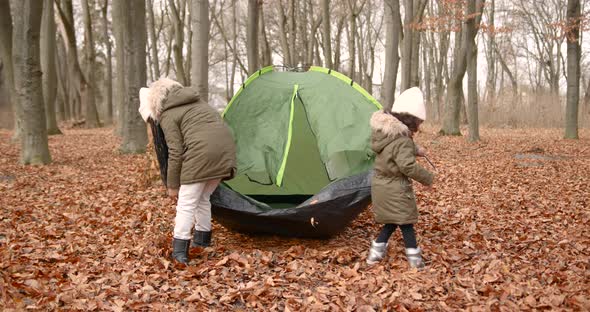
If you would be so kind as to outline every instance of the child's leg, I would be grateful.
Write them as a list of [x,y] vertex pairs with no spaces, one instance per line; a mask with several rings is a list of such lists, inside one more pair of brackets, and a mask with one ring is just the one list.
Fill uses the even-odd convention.
[[394,224],[385,224],[382,229],[379,235],[375,241],[377,243],[387,243],[390,237],[396,229],[397,226]]
[[402,225],[400,226],[404,240],[404,243],[406,247],[406,254],[409,264],[411,268],[416,268],[420,269],[424,267],[424,263],[421,254],[421,249],[417,247],[416,237],[414,229],[412,224],[408,224],[406,225]]
[[195,221],[195,229],[191,246],[196,247],[194,246],[208,247],[211,243],[211,208],[210,197],[221,181],[219,180],[206,181],[206,185],[199,201],[194,215]]
[[386,253],[388,244],[387,243],[388,240],[397,227],[395,224],[385,224],[382,229],[379,235],[375,241],[371,242],[371,246],[370,248],[368,257],[366,262],[370,265],[374,264],[382,260]]
[[206,183],[196,183],[194,184],[181,185],[179,191],[178,200],[176,208],[176,212],[174,232],[174,239],[190,240],[191,236],[191,230],[194,224],[194,217],[197,206],[206,185]]
[[406,248],[417,248],[417,244],[416,237],[414,229],[413,224],[407,224],[405,225],[400,225],[400,229],[401,229],[404,242]]
[[211,208],[210,197],[211,195],[219,185],[220,180],[218,179],[205,182],[205,186],[197,205],[194,216],[195,220],[195,230],[202,231],[211,231]]

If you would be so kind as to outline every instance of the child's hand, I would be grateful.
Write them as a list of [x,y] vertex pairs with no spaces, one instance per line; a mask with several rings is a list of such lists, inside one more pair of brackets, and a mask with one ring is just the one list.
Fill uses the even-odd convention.
[[170,189],[170,188],[167,190],[168,194],[168,195],[171,199],[175,200],[179,199],[178,198],[179,189]]
[[416,155],[420,157],[425,157],[426,155],[426,150],[423,148],[419,146],[417,148]]

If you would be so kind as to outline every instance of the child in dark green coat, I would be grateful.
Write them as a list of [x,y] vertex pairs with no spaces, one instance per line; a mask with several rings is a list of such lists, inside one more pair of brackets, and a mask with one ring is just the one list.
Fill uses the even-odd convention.
[[386,253],[388,240],[397,227],[401,229],[406,249],[406,253],[410,267],[420,268],[424,266],[420,249],[417,245],[413,224],[418,221],[418,213],[415,196],[411,179],[428,186],[433,183],[433,175],[416,162],[416,156],[424,156],[423,150],[417,147],[413,140],[413,134],[418,131],[420,124],[426,119],[422,93],[419,89],[414,87],[403,92],[397,99],[392,108],[392,113],[381,111],[375,112],[371,118],[372,140],[372,148],[376,155],[374,167],[374,175],[372,179],[372,192],[373,208],[376,222],[385,224],[376,240],[372,242],[367,260],[367,264],[374,264],[382,260]]

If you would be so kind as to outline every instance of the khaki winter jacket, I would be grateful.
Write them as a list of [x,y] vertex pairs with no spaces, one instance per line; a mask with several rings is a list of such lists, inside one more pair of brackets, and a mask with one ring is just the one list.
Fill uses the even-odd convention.
[[418,219],[418,213],[414,191],[410,178],[426,185],[432,185],[433,175],[416,162],[416,147],[412,139],[410,130],[394,116],[378,111],[373,114],[370,123],[372,131],[371,146],[376,155],[374,166],[374,175],[372,179],[372,194],[373,208],[376,221],[380,223],[390,223],[399,225],[416,223]]
[[153,84],[150,88],[154,93],[151,100],[156,102],[157,115],[161,126],[163,130],[169,153],[167,177],[167,188],[176,189],[182,184],[189,184],[201,182],[213,179],[225,179],[232,178],[236,169],[236,147],[230,130],[216,111],[205,102],[200,100],[197,91],[189,87],[183,87],[177,84],[167,84],[165,80]]

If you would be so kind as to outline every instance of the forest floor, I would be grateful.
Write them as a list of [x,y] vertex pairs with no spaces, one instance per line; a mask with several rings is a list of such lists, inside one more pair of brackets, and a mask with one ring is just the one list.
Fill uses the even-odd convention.
[[365,262],[370,241],[379,230],[368,208],[342,233],[328,240],[317,240],[245,235],[230,231],[214,222],[214,246],[206,249],[193,248],[190,268],[175,267],[168,258],[175,211],[173,202],[167,198],[149,155],[122,155],[117,151],[120,141],[110,128],[94,130],[66,129],[65,135],[50,137],[49,144],[53,162],[47,166],[22,166],[18,164],[18,145],[10,143],[9,131],[0,131],[0,310],[22,309],[61,310],[225,310],[241,311],[348,310],[502,310],[543,309],[590,310],[590,130],[582,130],[580,140],[562,140],[562,130],[540,129],[514,130],[482,129],[482,142],[471,144],[463,137],[437,137],[433,127],[416,136],[416,141],[426,147],[438,169],[433,191],[416,186],[421,217],[416,227],[420,245],[427,260],[427,268],[420,272],[408,269],[399,232],[392,237],[387,258],[380,264],[368,267]]

